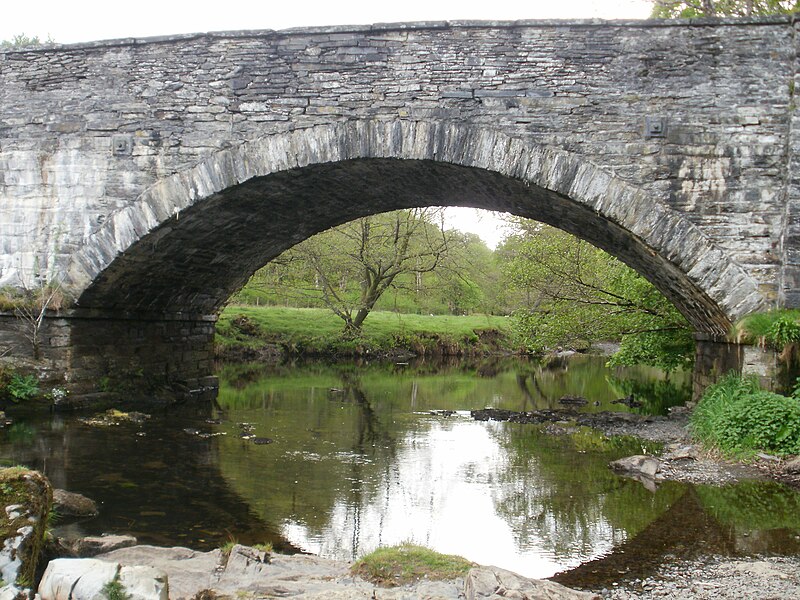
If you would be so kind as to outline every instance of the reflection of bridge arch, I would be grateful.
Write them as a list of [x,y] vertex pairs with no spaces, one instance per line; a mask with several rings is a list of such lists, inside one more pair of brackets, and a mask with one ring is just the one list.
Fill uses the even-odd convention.
[[267,136],[214,154],[191,169],[160,180],[126,208],[112,215],[92,239],[76,254],[69,265],[67,285],[79,299],[80,307],[112,310],[213,313],[264,263],[306,237],[335,225],[368,214],[413,206],[464,205],[503,211],[544,221],[573,233],[614,254],[651,280],[681,311],[698,331],[723,336],[732,320],[763,305],[763,298],[748,274],[683,216],[646,192],[611,175],[582,157],[525,142],[490,129],[453,124],[396,120],[389,122],[365,121],[320,126]]

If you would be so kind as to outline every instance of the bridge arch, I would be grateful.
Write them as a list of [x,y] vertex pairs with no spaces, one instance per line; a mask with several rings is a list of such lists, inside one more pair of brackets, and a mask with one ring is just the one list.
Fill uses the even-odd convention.
[[549,223],[578,236],[611,253],[645,276],[676,305],[697,331],[714,336],[726,336],[732,320],[763,307],[765,301],[754,279],[687,219],[648,192],[617,177],[579,155],[540,145],[489,128],[450,122],[361,119],[271,134],[213,154],[189,170],[164,178],[141,194],[134,203],[110,216],[93,238],[74,255],[66,270],[65,285],[82,308],[163,313],[214,314],[256,269],[284,250],[318,232],[361,216],[412,206],[457,205],[503,211]]

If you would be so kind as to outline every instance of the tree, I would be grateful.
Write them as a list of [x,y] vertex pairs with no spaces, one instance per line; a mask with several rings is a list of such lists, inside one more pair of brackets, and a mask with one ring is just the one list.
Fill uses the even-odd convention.
[[503,272],[510,286],[525,293],[523,304],[515,313],[515,325],[533,351],[562,346],[577,348],[602,340],[622,340],[622,346],[614,360],[619,364],[647,363],[670,369],[686,364],[693,356],[693,342],[689,325],[672,304],[647,281],[615,258],[583,241],[555,228],[529,221],[518,221],[519,233],[508,238],[500,249]]
[[797,12],[800,8],[800,2],[796,0],[653,0],[652,18],[685,18],[722,16],[743,17]]
[[421,276],[436,270],[457,241],[454,232],[444,230],[441,224],[441,209],[425,208],[404,210],[361,218],[313,237],[296,246],[277,259],[271,273],[278,278],[291,279],[294,284],[304,286],[304,292],[320,300],[344,321],[345,336],[352,337],[359,335],[364,321],[385,292],[406,277],[411,277],[405,284],[421,291]]

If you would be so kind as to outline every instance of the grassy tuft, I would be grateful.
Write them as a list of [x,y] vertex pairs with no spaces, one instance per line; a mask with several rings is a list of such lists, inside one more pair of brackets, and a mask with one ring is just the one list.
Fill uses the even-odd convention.
[[427,548],[408,543],[404,543],[397,546],[380,548],[358,560],[351,568],[352,573],[378,585],[389,587],[412,583],[423,579],[432,580],[450,580],[463,577],[475,564],[459,556],[441,554]]
[[734,325],[733,337],[740,343],[758,344],[763,347],[769,347],[779,351],[787,352],[789,348],[795,347],[800,341],[800,309],[781,309],[751,314],[742,319]]

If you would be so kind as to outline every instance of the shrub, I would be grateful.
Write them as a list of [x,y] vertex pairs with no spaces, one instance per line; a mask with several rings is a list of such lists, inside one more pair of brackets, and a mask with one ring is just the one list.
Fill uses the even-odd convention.
[[800,454],[800,400],[760,389],[755,378],[743,378],[737,375],[730,374],[708,389],[692,414],[692,428],[695,435],[708,445],[716,447],[728,454],[745,455],[760,451],[782,454]]
[[39,393],[38,382],[34,375],[22,375],[15,373],[11,377],[6,388],[7,393],[11,400],[16,403],[34,398]]

